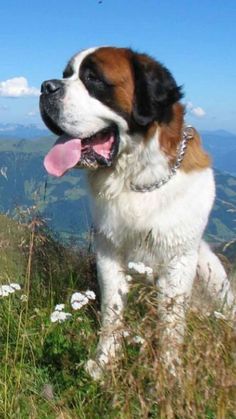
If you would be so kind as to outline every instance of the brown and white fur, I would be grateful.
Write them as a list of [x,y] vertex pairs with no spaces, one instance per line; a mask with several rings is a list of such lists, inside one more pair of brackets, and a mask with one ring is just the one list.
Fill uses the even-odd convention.
[[66,67],[63,79],[44,82],[42,87],[41,110],[44,121],[54,132],[78,138],[88,138],[113,123],[117,127],[119,138],[118,152],[108,168],[95,164],[95,170],[89,170],[88,176],[93,203],[94,222],[96,227],[97,268],[102,300],[102,329],[95,361],[88,361],[88,369],[95,378],[100,377],[101,370],[115,355],[118,348],[124,307],[129,287],[126,274],[129,261],[142,262],[153,269],[155,283],[158,289],[158,298],[160,317],[166,324],[162,335],[163,359],[171,366],[178,356],[176,347],[182,342],[185,326],[185,313],[191,294],[193,282],[196,274],[205,282],[211,295],[218,298],[225,307],[232,308],[234,298],[223,266],[202,238],[215,197],[214,177],[209,157],[202,148],[200,138],[195,130],[193,139],[189,141],[184,159],[177,173],[163,187],[144,193],[132,191],[131,185],[150,185],[168,175],[170,166],[174,163],[184,124],[184,108],[180,101],[181,93],[169,71],[151,57],[122,48],[102,47],[83,51],[74,56]]

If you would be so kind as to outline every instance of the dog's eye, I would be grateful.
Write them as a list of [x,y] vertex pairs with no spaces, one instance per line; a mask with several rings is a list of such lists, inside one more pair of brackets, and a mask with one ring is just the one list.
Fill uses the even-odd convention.
[[86,82],[96,83],[99,84],[103,83],[103,81],[95,72],[91,70],[87,70],[85,73],[84,78]]

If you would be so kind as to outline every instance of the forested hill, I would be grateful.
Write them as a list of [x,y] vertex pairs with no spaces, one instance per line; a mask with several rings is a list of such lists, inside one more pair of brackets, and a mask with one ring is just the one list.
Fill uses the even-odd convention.
[[[73,238],[77,241],[79,237],[85,237],[89,232],[91,221],[85,175],[82,170],[73,170],[63,178],[55,179],[47,175],[43,167],[43,158],[55,140],[54,136],[47,136],[34,139],[7,137],[0,132],[0,212],[9,214],[13,216],[19,215],[22,209],[30,208],[35,205],[39,212],[53,230],[62,238]],[[230,240],[236,237],[236,178],[229,173],[216,170],[217,198],[206,234],[208,239],[212,242],[220,242]],[[224,153],[222,142],[226,143],[226,139],[218,135],[214,154],[216,163]],[[211,135],[207,134],[204,142],[209,142],[206,148],[211,149],[214,145]],[[236,135],[235,144],[231,135],[229,144],[232,156],[234,152],[234,143],[236,152]],[[225,170],[230,167],[225,160]]]

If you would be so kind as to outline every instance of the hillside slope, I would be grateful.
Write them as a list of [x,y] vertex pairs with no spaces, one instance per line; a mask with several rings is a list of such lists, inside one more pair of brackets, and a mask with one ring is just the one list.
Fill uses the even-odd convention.
[[25,253],[28,240],[29,240],[29,232],[25,228],[9,218],[3,215],[0,215],[0,250],[1,254],[0,261],[0,283],[4,283],[6,281],[17,282],[25,273],[27,261]]
[[56,179],[47,175],[43,165],[43,158],[55,139],[52,137],[35,140],[4,140],[0,141],[0,159],[1,163],[0,172],[0,212],[15,215],[19,214],[23,208],[24,209],[36,206],[38,212],[47,222],[50,227],[63,238],[76,236],[77,238],[89,231],[91,221],[89,215],[85,176],[83,172],[76,170],[72,171],[67,175],[60,179]]
[[[20,213],[22,209],[29,208],[35,205],[41,217],[45,219],[51,229],[63,239],[75,240],[77,244],[89,235],[91,220],[89,208],[89,199],[87,190],[85,172],[81,170],[72,170],[65,176],[59,179],[48,176],[43,166],[43,158],[55,140],[53,136],[34,139],[36,140],[1,138],[0,143],[0,212],[15,215]],[[206,233],[207,239],[212,242],[221,242],[233,239],[236,235],[236,177],[216,171],[217,197]],[[232,139],[232,148],[234,143]]]
[[227,172],[231,174],[236,175],[236,135],[224,130],[218,130],[216,131],[203,131],[201,134],[204,146],[209,153],[210,153],[213,158],[213,163],[216,168],[221,171]]

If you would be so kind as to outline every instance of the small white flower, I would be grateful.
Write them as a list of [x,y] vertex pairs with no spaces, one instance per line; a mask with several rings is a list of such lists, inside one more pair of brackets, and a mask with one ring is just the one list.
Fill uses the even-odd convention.
[[72,316],[70,313],[68,313],[61,311],[57,311],[57,310],[53,312],[50,317],[51,322],[53,323],[57,322],[61,323],[63,322]]
[[75,301],[83,301],[85,297],[84,294],[83,294],[79,292],[76,292],[72,294],[71,299],[71,303]]
[[216,319],[220,319],[225,320],[226,319],[225,315],[222,314],[222,313],[215,311],[214,310],[214,315]]
[[57,304],[55,307],[54,311],[61,311],[65,308],[65,304]]
[[0,296],[4,297],[9,295],[9,294],[13,293],[17,290],[20,290],[21,288],[19,284],[15,283],[11,283],[10,285],[1,285],[0,288]]
[[59,320],[59,316],[60,312],[56,311],[55,310],[52,314],[51,312],[50,319],[52,323],[59,321],[57,320]]
[[10,287],[12,286],[7,285],[4,285],[0,286],[0,296],[4,297],[10,295],[8,294],[13,293],[15,292],[14,288]]
[[3,285],[2,287],[5,292],[9,294],[12,293],[16,292],[14,291],[16,290],[9,285]]
[[133,279],[131,275],[126,275],[126,281],[128,282],[132,282]]
[[94,292],[90,290],[87,290],[85,293],[86,297],[90,300],[95,300],[96,298],[96,296]]
[[27,295],[23,294],[22,294],[20,298],[21,301],[23,302],[27,302],[28,300],[28,299]]
[[146,341],[140,336],[137,335],[133,337],[133,342],[138,344],[142,344]]
[[90,301],[86,295],[79,292],[77,292],[73,294],[71,298],[71,303],[72,307],[74,310],[78,310],[80,309]]
[[21,286],[19,284],[15,283],[10,283],[10,287],[11,287],[15,290],[20,290],[21,288]]
[[89,301],[86,296],[85,299],[82,301],[81,302],[75,301],[72,303],[71,302],[72,307],[74,310],[78,310],[80,309],[89,302]]

